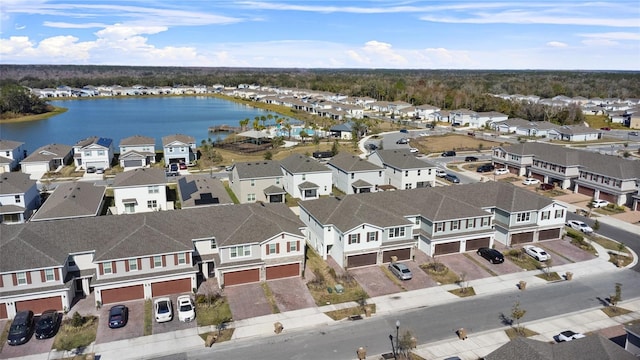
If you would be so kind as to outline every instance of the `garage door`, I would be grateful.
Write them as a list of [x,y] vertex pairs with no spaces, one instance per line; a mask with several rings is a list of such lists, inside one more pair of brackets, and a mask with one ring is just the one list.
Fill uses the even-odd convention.
[[43,164],[22,164],[22,172],[25,173],[30,173],[28,174],[34,173],[47,172],[47,165]]
[[611,203],[617,203],[615,195],[603,192],[600,192],[599,197],[599,199],[608,201]]
[[6,319],[8,317],[6,308],[6,304],[4,303],[0,303],[0,319]]
[[593,189],[581,186],[578,186],[578,193],[592,197],[594,196],[595,192]]
[[174,280],[155,283],[152,283],[152,295],[153,297],[190,292],[192,291],[191,286],[191,279],[181,279],[177,280]]
[[124,167],[137,167],[142,166],[142,161],[140,160],[125,160],[124,163]]
[[485,237],[485,238],[474,239],[468,240],[466,242],[466,251],[469,251],[476,250],[482,247],[489,247],[490,243],[490,239],[489,237]]
[[272,266],[266,268],[266,279],[269,280],[281,278],[291,277],[295,277],[300,275],[300,267],[298,262],[293,264],[288,264],[284,265]]
[[511,166],[509,166],[508,169],[511,174],[519,175],[519,168]]
[[562,229],[549,229],[547,230],[543,230],[539,232],[539,240],[543,240],[558,239],[560,238],[561,230]]
[[536,179],[542,182],[544,181],[544,175],[533,173],[531,173],[531,177]]
[[363,254],[350,256],[347,257],[347,267],[349,268],[362,266],[373,265],[377,264],[377,253],[371,253],[367,254]]
[[260,279],[260,274],[259,269],[251,269],[247,270],[225,273],[223,276],[225,286],[235,285],[254,282],[258,282]]
[[460,242],[450,242],[452,243],[436,244],[435,247],[434,255],[440,255],[445,254],[456,253],[460,252]]
[[88,167],[92,166],[98,168],[102,168],[104,167],[104,163],[102,162],[88,162],[85,164],[87,168]]
[[62,311],[63,309],[61,297],[59,296],[45,298],[22,301],[16,302],[16,310],[19,311],[30,310],[34,312],[34,314],[40,314],[45,311],[51,309]]
[[102,303],[105,304],[134,300],[144,298],[144,294],[143,285],[132,286],[119,288],[115,289],[102,290]]
[[534,233],[532,232],[528,232],[524,233],[514,234],[511,237],[511,244],[517,244],[531,242],[533,241],[533,237]]
[[396,256],[398,260],[410,260],[411,255],[411,251],[410,247],[405,249],[400,249],[384,251],[383,254],[383,263],[386,263],[391,262],[391,256]]

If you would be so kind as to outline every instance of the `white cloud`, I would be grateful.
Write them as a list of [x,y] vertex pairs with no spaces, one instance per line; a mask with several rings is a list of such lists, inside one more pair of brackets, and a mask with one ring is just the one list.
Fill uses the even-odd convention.
[[425,21],[447,23],[484,24],[536,24],[559,25],[601,26],[616,27],[638,27],[638,18],[620,18],[612,16],[608,17],[589,16],[577,17],[570,15],[563,16],[559,14],[541,14],[538,12],[531,12],[515,10],[495,13],[478,13],[473,16],[461,17],[458,18],[449,16],[435,16],[431,15],[423,16],[420,19]]
[[386,43],[373,40],[366,42],[362,50],[363,51],[371,56],[375,56],[377,57],[376,61],[386,63],[397,65],[407,64],[407,60],[405,58],[394,51],[391,44]]
[[107,39],[114,40],[125,39],[132,36],[143,34],[155,34],[166,31],[169,28],[162,26],[130,26],[119,24],[114,24],[96,32],[95,35],[102,39]]
[[59,28],[81,29],[90,28],[103,28],[109,25],[101,23],[77,23],[57,22],[46,21],[42,24],[46,27]]
[[620,44],[619,42],[608,39],[586,39],[588,40],[583,40],[581,43],[588,46],[601,47],[612,47],[616,46]]
[[21,54],[25,51],[33,47],[33,43],[32,43],[27,36],[13,36],[8,39],[4,39],[0,38],[0,52],[3,56],[12,55],[16,55]]
[[589,38],[603,39],[618,40],[625,40],[640,41],[640,32],[632,33],[634,32],[606,32],[604,33],[597,33],[583,34],[579,34],[579,36]]
[[569,45],[563,42],[555,41],[551,41],[546,43],[547,46],[557,48],[563,48],[568,46]]

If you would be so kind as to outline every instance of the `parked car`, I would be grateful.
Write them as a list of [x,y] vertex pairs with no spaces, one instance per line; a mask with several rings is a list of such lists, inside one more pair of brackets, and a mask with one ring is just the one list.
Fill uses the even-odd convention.
[[465,162],[474,162],[480,160],[477,157],[473,156],[468,156],[466,157],[465,158]]
[[503,254],[499,251],[495,249],[484,247],[482,247],[477,250],[477,254],[481,256],[492,263],[495,264],[503,263],[504,262],[504,258]]
[[35,337],[38,339],[45,339],[53,337],[57,332],[59,328],[61,320],[60,314],[55,310],[47,310],[41,314],[36,323],[35,328]]
[[588,225],[582,221],[576,220],[570,220],[565,224],[573,229],[578,230],[586,234],[592,234],[594,230]]
[[597,199],[592,202],[592,206],[595,208],[600,208],[605,207],[610,204],[609,203],[608,201],[599,199]]
[[116,328],[120,328],[126,326],[128,319],[128,308],[124,305],[116,305],[111,307],[109,311],[109,328],[115,329]]
[[486,164],[479,166],[476,171],[480,173],[486,172],[490,172],[494,170],[495,168],[495,166],[491,164]]
[[506,168],[497,168],[499,169],[495,169],[494,174],[497,175],[504,175],[509,173],[509,170]]
[[527,245],[523,247],[523,248],[525,252],[526,253],[532,257],[539,261],[547,261],[551,256],[543,249],[539,247],[531,245]]
[[412,273],[410,269],[405,265],[401,263],[392,263],[390,264],[389,265],[389,270],[396,276],[401,280],[408,280],[412,279]]
[[601,127],[600,130],[609,131],[612,129],[609,127]]
[[97,174],[104,174],[105,170],[104,168],[97,168],[95,172]]
[[547,191],[548,190],[552,190],[554,188],[554,184],[545,183],[541,183],[540,185],[540,189],[543,190]]
[[565,330],[567,331],[563,331],[555,337],[557,342],[563,342],[570,341],[575,339],[584,338],[585,336],[584,334],[578,333],[575,332],[570,330]]
[[86,169],[86,173],[96,173],[97,170],[96,167],[92,166],[88,166]]
[[416,148],[411,148],[408,150],[412,153],[417,153],[420,151]]
[[408,144],[409,142],[410,141],[406,138],[402,138],[398,140],[397,139],[396,144]]
[[185,162],[180,162],[179,165],[179,169],[182,170],[186,170],[187,168],[187,164],[183,163]]
[[234,166],[232,165],[227,166],[225,167],[225,171],[232,171]]
[[440,169],[436,169],[435,175],[438,177],[444,178],[447,174],[445,170]]
[[533,178],[526,178],[523,182],[524,185],[533,185],[538,184],[541,182],[537,179]]
[[166,297],[162,297],[164,298],[159,298],[154,301],[155,320],[159,323],[171,321],[173,317],[172,304],[171,299]]
[[185,322],[189,322],[195,319],[195,307],[192,300],[189,295],[182,295],[177,298],[177,307],[178,311],[179,321]]
[[456,156],[456,152],[454,151],[446,151],[441,154],[442,157],[452,157]]
[[374,151],[378,149],[378,146],[372,143],[369,143],[365,145],[365,149],[369,150],[370,151]]
[[628,135],[633,136],[638,136],[639,133],[636,131],[630,131],[628,134]]
[[400,130],[400,134],[401,133],[407,134],[408,132],[408,130],[404,128]]
[[444,179],[453,183],[460,183],[460,181],[458,177],[456,175],[447,173],[444,178]]
[[178,164],[174,163],[173,163],[169,165],[169,171],[172,172],[177,172],[179,171],[179,167]]
[[30,310],[23,311],[19,311],[15,316],[11,324],[9,331],[7,340],[9,345],[20,345],[28,342],[32,334],[33,330],[33,319],[34,313]]

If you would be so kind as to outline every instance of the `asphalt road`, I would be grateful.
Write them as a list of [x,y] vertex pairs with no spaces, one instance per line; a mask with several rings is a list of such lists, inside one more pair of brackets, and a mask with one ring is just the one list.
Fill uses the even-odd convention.
[[452,303],[431,307],[426,307],[391,316],[383,316],[352,322],[347,321],[328,326],[320,326],[313,329],[295,332],[285,332],[281,335],[256,338],[217,344],[212,348],[206,348],[168,355],[165,359],[301,359],[309,360],[340,359],[354,359],[356,349],[360,346],[366,347],[369,355],[391,352],[390,335],[395,336],[395,321],[400,320],[400,334],[407,330],[417,337],[420,343],[427,343],[455,337],[454,330],[461,327],[468,329],[471,337],[475,333],[505,326],[502,317],[509,318],[512,307],[517,300],[527,312],[521,321],[525,322],[601,306],[604,300],[613,291],[615,282],[622,282],[622,299],[640,297],[640,273],[629,270],[602,274],[569,282],[550,283],[544,286],[530,288],[525,291],[496,294],[492,296],[469,297]]

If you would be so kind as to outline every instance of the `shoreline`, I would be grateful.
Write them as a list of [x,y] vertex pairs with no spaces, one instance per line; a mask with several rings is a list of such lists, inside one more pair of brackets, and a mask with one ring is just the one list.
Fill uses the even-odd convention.
[[7,119],[0,119],[0,124],[13,123],[25,122],[45,120],[58,115],[66,112],[69,109],[62,107],[54,107],[53,111],[41,114],[21,116],[19,117]]

